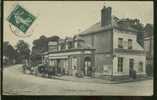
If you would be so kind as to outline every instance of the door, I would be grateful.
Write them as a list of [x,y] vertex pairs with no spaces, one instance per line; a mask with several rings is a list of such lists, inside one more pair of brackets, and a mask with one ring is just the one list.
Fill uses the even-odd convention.
[[133,77],[134,65],[134,59],[129,59],[129,76],[132,77]]
[[84,75],[87,76],[91,76],[92,72],[92,68],[91,59],[90,57],[86,57],[84,61]]

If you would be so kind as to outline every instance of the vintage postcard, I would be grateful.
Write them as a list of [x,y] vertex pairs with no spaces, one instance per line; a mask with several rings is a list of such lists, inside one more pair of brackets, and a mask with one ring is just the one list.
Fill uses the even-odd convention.
[[124,96],[149,96],[153,95],[153,27],[153,1],[74,1],[4,1],[3,28],[3,84],[3,95],[86,95],[90,96],[94,95],[105,96],[103,95]]

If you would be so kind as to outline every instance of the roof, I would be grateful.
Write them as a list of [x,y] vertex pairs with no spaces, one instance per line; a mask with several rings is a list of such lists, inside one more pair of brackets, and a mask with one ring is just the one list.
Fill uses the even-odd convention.
[[89,27],[89,28],[79,34],[82,35],[92,33],[100,31],[111,28],[112,27],[101,27],[101,23],[99,22],[97,22],[97,23]]
[[134,32],[138,32],[138,30],[137,30],[132,27],[130,26],[132,25],[128,25],[130,24],[126,21],[128,20],[122,19],[117,18],[119,17],[112,16],[112,24],[108,25],[109,26],[102,27],[100,22],[98,22],[95,24],[89,27],[89,28],[84,31],[80,33],[80,35],[84,35],[93,33],[105,30],[107,30],[115,28],[121,30],[130,31]]
[[85,49],[93,49],[95,48],[91,45],[85,42],[81,42],[80,45],[80,47],[78,48]]
[[84,39],[78,35],[76,35],[73,37],[74,41],[84,41]]

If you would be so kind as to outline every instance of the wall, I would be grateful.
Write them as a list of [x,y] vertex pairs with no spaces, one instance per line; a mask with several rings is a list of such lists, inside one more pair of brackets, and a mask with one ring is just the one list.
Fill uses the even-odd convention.
[[113,35],[113,48],[118,48],[118,38],[123,38],[124,43],[123,44],[124,49],[128,49],[128,39],[132,39],[132,45],[134,50],[144,50],[144,48],[137,42],[136,38],[136,36],[137,38],[136,33],[127,32],[125,31],[119,31],[115,29],[114,28]]
[[111,54],[105,54],[107,55],[103,54],[96,54],[95,57],[95,63],[96,69],[96,73],[98,76],[101,75],[111,75],[112,73],[112,58]]
[[[126,55],[122,54],[116,54],[116,57],[114,57],[113,62],[113,75],[129,75],[129,59],[134,59],[134,69],[136,70],[137,74],[145,74],[145,67],[146,69],[145,64],[145,55],[134,55],[124,54]],[[117,58],[119,57],[123,57],[123,72],[117,72],[118,59]],[[138,67],[140,66],[138,65],[141,60],[143,63],[143,72],[139,72]]]
[[111,52],[112,48],[112,31],[110,30],[111,31],[101,32],[100,32],[96,34],[94,34],[94,48],[96,49],[96,53],[103,52]]
[[110,52],[112,49],[112,31],[111,30],[109,31],[98,32],[94,34],[90,34],[82,36],[82,39],[87,43],[91,45],[96,49],[96,53],[99,52]]
[[[129,59],[132,58],[134,59],[135,66],[134,67],[137,72],[137,74],[145,74],[145,58],[146,60],[145,54],[139,55],[134,54],[120,53],[122,54],[114,52],[115,58],[114,56],[113,63],[113,75],[129,75]],[[126,49],[127,51],[128,47],[128,39],[132,39],[132,49],[135,50],[139,50],[144,51],[144,48],[137,42],[136,38],[136,36],[137,38],[136,33],[129,32],[123,31],[119,31],[115,29],[114,28],[113,35],[113,49],[118,48],[118,38],[123,38],[123,49]],[[117,65],[118,63],[117,61],[117,57],[123,57],[124,61],[123,59],[123,72],[117,72],[117,67],[118,69]],[[138,71],[138,65],[141,60],[143,62],[144,72],[142,72],[142,73]]]
[[[106,31],[100,32],[93,34],[91,34],[83,36],[82,37],[85,41],[87,43],[91,45],[96,49],[95,54],[95,60],[96,74],[105,75],[111,75],[112,65],[112,59],[111,55],[112,51],[112,31],[110,30],[111,31]],[[108,71],[103,71],[107,69],[108,69]]]

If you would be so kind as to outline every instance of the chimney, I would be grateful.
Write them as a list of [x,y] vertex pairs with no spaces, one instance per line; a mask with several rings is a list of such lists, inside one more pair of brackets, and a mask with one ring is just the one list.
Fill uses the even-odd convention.
[[103,27],[111,24],[112,16],[111,17],[112,13],[111,15],[112,11],[112,8],[111,7],[107,7],[107,9],[104,5],[104,7],[101,11],[101,26]]

